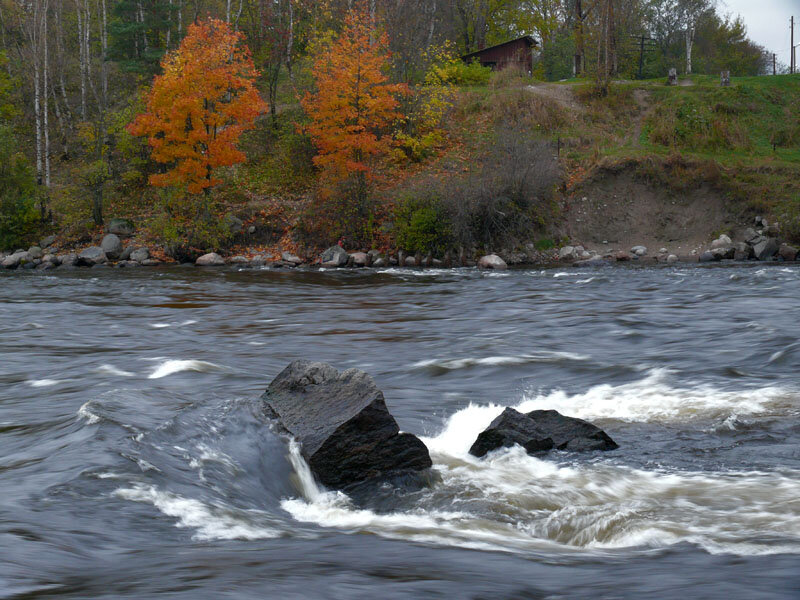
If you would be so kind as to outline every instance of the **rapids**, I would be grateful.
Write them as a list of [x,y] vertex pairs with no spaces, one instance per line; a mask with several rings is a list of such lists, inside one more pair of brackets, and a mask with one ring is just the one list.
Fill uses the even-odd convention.
[[[124,271],[0,274],[0,598],[94,597],[467,598],[612,597],[797,598],[800,593],[800,329],[796,306],[800,272],[795,266],[698,267],[516,270],[489,274],[467,269],[297,272],[173,269]],[[338,368],[359,367],[373,375],[402,429],[422,436],[441,481],[431,489],[402,496],[387,488],[368,508],[318,486],[294,444],[286,445],[265,423],[257,397],[291,359],[323,360]],[[514,447],[477,459],[467,453],[476,436],[507,405],[522,411],[550,408],[597,423],[622,446],[614,452],[583,455],[556,452],[537,459]]]

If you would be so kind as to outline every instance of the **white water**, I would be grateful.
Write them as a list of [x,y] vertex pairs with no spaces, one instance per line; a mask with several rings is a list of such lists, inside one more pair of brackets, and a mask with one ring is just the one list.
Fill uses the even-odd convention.
[[159,490],[154,486],[136,485],[130,488],[119,488],[112,495],[129,500],[150,503],[165,515],[178,519],[176,527],[196,529],[193,539],[200,540],[227,539],[242,539],[251,540],[278,537],[282,533],[263,522],[267,520],[266,514],[259,511],[236,511],[228,507],[220,507],[210,506],[197,500],[185,498],[176,494]]
[[166,360],[155,369],[148,377],[150,379],[159,379],[176,373],[188,371],[199,372],[207,372],[224,370],[224,367],[213,363],[199,360]]
[[[295,519],[327,527],[440,544],[509,551],[580,550],[591,549],[595,551],[628,548],[659,548],[682,542],[694,543],[711,553],[747,555],[800,552],[800,473],[647,471],[614,464],[613,453],[592,462],[558,464],[558,455],[543,460],[528,455],[519,447],[497,451],[480,460],[467,453],[475,438],[504,408],[497,405],[471,405],[451,415],[438,435],[424,439],[443,482],[430,491],[417,510],[385,515],[353,507],[343,494],[323,491],[316,485],[296,446],[291,449],[291,461],[298,475],[302,497],[284,500],[282,505]],[[573,397],[559,391],[525,398],[516,408],[522,412],[549,407],[573,416],[586,418],[617,417],[625,420],[658,421],[737,414],[758,414],[793,401],[796,408],[797,397],[779,389],[723,392],[706,387],[679,389],[668,386],[666,371],[654,371],[638,382],[617,386],[598,386]]]

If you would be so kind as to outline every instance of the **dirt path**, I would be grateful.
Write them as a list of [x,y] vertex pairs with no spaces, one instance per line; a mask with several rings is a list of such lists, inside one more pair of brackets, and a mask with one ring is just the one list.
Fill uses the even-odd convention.
[[563,106],[577,112],[582,112],[585,110],[575,97],[571,87],[567,85],[561,85],[546,83],[538,83],[534,85],[529,85],[524,88],[534,94],[550,99]]
[[654,109],[650,102],[650,92],[641,89],[637,89],[632,93],[639,110],[639,113],[634,124],[634,128],[627,140],[627,144],[639,148],[641,144],[640,140],[644,124]]

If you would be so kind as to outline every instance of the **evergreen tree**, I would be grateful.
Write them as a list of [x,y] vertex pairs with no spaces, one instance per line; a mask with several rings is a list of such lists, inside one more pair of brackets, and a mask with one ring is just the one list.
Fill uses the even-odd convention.
[[149,76],[157,72],[162,59],[171,46],[175,47],[180,41],[178,37],[178,4],[167,0],[118,0],[112,9],[112,20],[109,29],[111,39],[109,51],[110,58],[118,63],[123,70]]

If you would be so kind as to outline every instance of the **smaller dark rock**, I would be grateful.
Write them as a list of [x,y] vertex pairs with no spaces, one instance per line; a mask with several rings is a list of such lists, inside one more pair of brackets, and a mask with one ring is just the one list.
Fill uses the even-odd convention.
[[529,453],[551,450],[554,446],[554,441],[536,425],[536,423],[525,415],[509,407],[504,410],[498,417],[493,420],[486,430],[482,431],[468,452],[474,456],[481,457],[496,449],[504,447],[510,447],[516,444],[520,445]]
[[612,450],[620,447],[604,431],[592,424],[581,419],[565,416],[554,410],[537,410],[526,414],[541,430],[545,431],[553,441],[556,449],[578,452],[600,450]]

